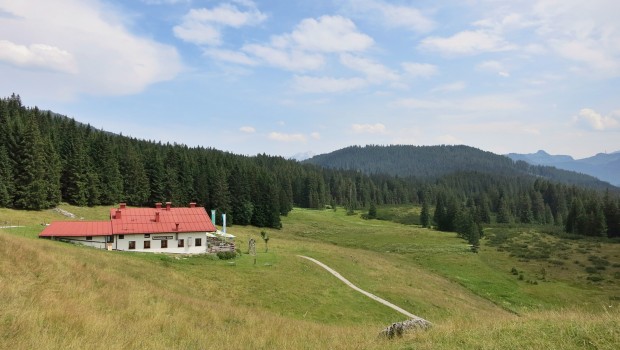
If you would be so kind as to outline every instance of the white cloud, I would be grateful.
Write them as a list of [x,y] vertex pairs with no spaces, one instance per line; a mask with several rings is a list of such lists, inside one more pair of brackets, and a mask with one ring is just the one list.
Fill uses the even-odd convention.
[[620,110],[614,112],[609,115],[604,116],[597,112],[591,109],[585,108],[579,111],[578,115],[574,117],[574,121],[581,123],[589,128],[593,130],[599,131],[614,130],[620,128]]
[[221,35],[220,30],[211,25],[195,21],[184,21],[183,25],[178,25],[173,28],[173,31],[176,37],[190,43],[201,45],[205,44],[210,45],[221,45]]
[[19,67],[28,68],[39,68],[66,73],[75,74],[78,72],[77,64],[72,54],[57,47],[43,44],[32,44],[28,46],[18,45],[7,40],[0,40],[0,60]]
[[430,51],[436,51],[443,54],[450,55],[469,55],[478,54],[486,52],[495,52],[512,50],[516,48],[515,46],[506,42],[500,35],[482,30],[473,31],[467,30],[457,33],[450,37],[438,37],[434,36],[423,39],[420,44],[419,48]]
[[298,92],[313,93],[337,93],[360,89],[368,85],[364,79],[358,78],[341,78],[321,77],[299,76],[295,76],[293,82],[294,87]]
[[418,32],[427,32],[431,30],[435,27],[435,22],[423,14],[420,10],[415,7],[391,4],[385,1],[371,0],[349,0],[348,3],[350,11],[367,14],[372,19],[379,18],[386,27],[397,27],[406,28]]
[[405,62],[401,64],[403,68],[407,74],[413,77],[429,77],[437,74],[438,70],[437,66],[431,64],[421,63],[409,62]]
[[235,5],[228,3],[224,3],[211,9],[207,8],[191,9],[183,18],[182,23],[173,28],[174,35],[182,40],[199,45],[221,45],[221,31],[223,27],[228,27],[239,28],[245,26],[250,26],[259,24],[265,20],[268,16],[257,10],[253,3],[249,2],[244,5],[251,5],[245,11],[241,10]]
[[250,126],[243,126],[239,129],[241,132],[248,133],[255,133],[256,131],[256,129],[254,127]]
[[489,61],[484,61],[477,65],[476,68],[477,70],[489,72],[499,75],[503,77],[510,77],[510,74],[504,65],[504,64],[498,61],[494,60],[487,60]]
[[312,132],[310,135],[313,139],[317,140],[321,139],[321,137],[320,133],[316,132]]
[[321,68],[324,64],[324,59],[322,55],[298,50],[289,50],[272,47],[272,46],[256,44],[245,45],[242,50],[268,65],[287,70],[294,71],[302,71],[315,70]]
[[382,134],[386,132],[386,128],[384,124],[378,123],[374,124],[352,124],[351,129],[354,133],[363,133],[378,134]]
[[213,59],[237,64],[253,66],[258,64],[258,62],[243,52],[221,49],[207,49],[204,51],[204,55]]
[[374,40],[369,36],[358,31],[355,24],[350,19],[340,16],[322,16],[318,19],[310,18],[305,19],[300,22],[292,33],[274,38],[274,43],[287,43],[300,49],[308,51],[331,53],[352,52],[358,52],[367,50],[374,44]]
[[431,92],[452,92],[464,90],[467,86],[465,82],[461,81],[457,81],[452,83],[441,85],[432,89]]
[[303,135],[298,133],[294,134],[290,134],[275,132],[271,132],[268,136],[269,139],[282,142],[306,142],[306,136]]
[[[52,98],[70,99],[81,93],[97,95],[118,95],[138,93],[151,84],[172,79],[181,71],[182,67],[176,48],[131,33],[127,28],[128,18],[115,8],[102,5],[99,1],[61,0],[50,2],[23,0],[2,2],[3,11],[12,15],[0,17],[0,31],[3,37],[0,60],[11,65],[0,65],[0,89],[11,91],[18,89],[21,94],[36,95]],[[38,70],[37,74],[32,74],[32,70]]]
[[361,72],[366,75],[367,79],[371,82],[376,83],[380,83],[384,81],[395,81],[399,80],[399,76],[393,71],[381,64],[365,58],[359,57],[349,54],[344,54],[340,56],[340,62],[345,66],[351,69]]

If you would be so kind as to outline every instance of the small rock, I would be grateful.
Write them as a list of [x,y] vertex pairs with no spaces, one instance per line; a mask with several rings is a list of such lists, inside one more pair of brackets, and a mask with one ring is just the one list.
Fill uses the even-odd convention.
[[380,335],[384,336],[391,339],[396,336],[400,337],[406,332],[410,330],[419,329],[427,329],[433,324],[428,321],[421,318],[413,318],[408,320],[400,322],[393,323],[389,326],[380,332]]

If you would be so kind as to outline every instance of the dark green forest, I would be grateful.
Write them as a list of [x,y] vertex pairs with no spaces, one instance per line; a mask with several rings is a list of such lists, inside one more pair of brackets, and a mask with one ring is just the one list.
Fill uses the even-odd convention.
[[[446,231],[456,231],[465,238],[475,240],[482,225],[490,223],[520,223],[563,226],[568,232],[582,235],[620,237],[620,215],[618,189],[592,178],[584,178],[549,167],[532,167],[525,163],[513,163],[510,159],[464,146],[440,146],[424,149],[429,162],[410,161],[396,148],[393,155],[406,170],[396,174],[372,169],[388,169],[383,153],[374,156],[350,155],[347,166],[329,168],[267,155],[243,156],[208,148],[141,140],[99,130],[53,112],[23,106],[18,94],[0,100],[0,207],[31,210],[52,208],[62,201],[79,206],[112,205],[122,202],[137,206],[152,206],[157,202],[171,202],[176,206],[186,206],[190,201],[226,214],[233,224],[281,228],[280,216],[285,215],[294,207],[317,208],[344,206],[351,212],[381,205],[423,205],[422,224]],[[462,159],[469,167],[454,167],[455,162]],[[362,161],[367,167],[350,165]],[[411,172],[412,167],[418,167],[420,172]]]

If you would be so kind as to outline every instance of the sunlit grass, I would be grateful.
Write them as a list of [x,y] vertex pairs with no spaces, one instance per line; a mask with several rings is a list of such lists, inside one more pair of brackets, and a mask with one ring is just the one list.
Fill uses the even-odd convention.
[[[548,262],[523,262],[484,243],[479,255],[471,253],[466,243],[452,234],[376,220],[363,220],[357,215],[348,217],[342,209],[321,211],[296,209],[284,218],[282,230],[267,229],[271,238],[267,254],[258,227],[230,226],[243,255],[231,262],[200,256],[185,257],[160,254],[110,252],[35,238],[42,228],[40,222],[56,216],[54,212],[23,212],[4,210],[0,214],[23,220],[26,228],[0,229],[0,348],[22,349],[41,348],[145,348],[352,349],[494,349],[498,348],[611,349],[620,342],[618,283],[595,284],[570,276],[583,268],[575,264],[547,266]],[[378,332],[389,323],[405,319],[402,315],[357,293],[311,262],[298,258],[298,254],[313,256],[334,268],[356,285],[434,323],[430,330],[406,335],[403,339],[388,340],[377,337]],[[547,281],[534,285],[519,280],[509,270],[514,266],[529,278],[535,278],[542,263],[547,269]],[[106,218],[109,208],[65,208],[88,219]],[[617,245],[603,243],[590,248],[613,260]],[[257,241],[257,263],[247,252],[250,237]]]

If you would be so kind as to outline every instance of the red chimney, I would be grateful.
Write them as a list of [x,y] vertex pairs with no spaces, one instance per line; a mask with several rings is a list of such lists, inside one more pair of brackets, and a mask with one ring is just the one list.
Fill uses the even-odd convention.
[[177,223],[175,224],[176,226],[175,230],[178,231],[179,229],[179,225],[181,224]]
[[156,203],[155,202],[156,209],[161,209],[162,205],[162,203],[160,202]]
[[196,207],[196,203],[195,202],[191,202],[190,204],[189,202],[190,208],[195,208]]
[[155,222],[160,222],[160,214],[161,213],[157,212],[155,214]]
[[121,219],[121,211],[122,210],[118,209],[116,210],[116,214],[114,218],[117,219]]
[[169,211],[171,207],[171,202],[166,202],[166,210]]
[[125,209],[126,207],[126,203],[120,203],[119,206],[120,204],[120,209]]

